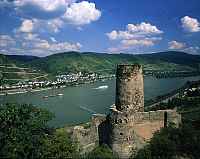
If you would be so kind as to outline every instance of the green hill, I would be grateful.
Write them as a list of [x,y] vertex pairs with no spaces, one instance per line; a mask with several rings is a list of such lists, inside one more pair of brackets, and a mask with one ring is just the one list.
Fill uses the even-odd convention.
[[120,63],[141,63],[144,67],[144,69],[149,70],[196,70],[200,62],[200,56],[188,54],[180,52],[166,52],[150,54],[137,55],[123,54],[113,54],[97,53],[85,52],[87,53],[71,52],[67,52],[65,53],[56,54],[49,56],[34,60],[30,62],[30,66],[33,67],[39,68],[48,73],[57,74],[64,72],[75,72],[79,71],[94,72],[100,72],[107,73],[114,72],[116,65]]
[[30,61],[38,59],[38,57],[30,56],[8,55],[4,55],[0,54],[0,83],[15,83],[19,81],[27,80],[32,79],[37,79],[44,76],[45,75],[42,71],[41,73],[36,70],[33,70],[32,67],[27,67],[27,63],[32,62]]
[[28,62],[38,59],[40,58],[35,56],[17,55],[8,55],[0,54],[0,65],[23,65]]
[[49,74],[54,75],[66,72],[78,72],[78,71],[106,73],[114,73],[116,65],[120,63],[127,63],[129,64],[134,63],[138,63],[142,64],[145,70],[161,70],[170,71],[174,70],[185,71],[193,71],[199,69],[200,61],[200,55],[193,55],[181,52],[170,51],[164,52],[149,54],[132,55],[130,54],[113,54],[99,53],[87,52],[83,53],[75,52],[68,52],[56,54],[45,57],[39,58],[31,56],[10,56],[0,55],[0,64],[5,61],[8,61],[5,63],[10,63],[16,65],[21,65],[44,72]]

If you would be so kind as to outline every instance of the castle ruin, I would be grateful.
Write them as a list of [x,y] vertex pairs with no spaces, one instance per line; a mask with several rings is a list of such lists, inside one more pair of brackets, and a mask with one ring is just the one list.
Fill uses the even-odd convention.
[[111,106],[109,115],[97,114],[93,114],[89,129],[82,126],[75,126],[72,132],[74,140],[78,140],[80,147],[81,152],[84,153],[92,150],[96,146],[104,143],[110,146],[114,153],[118,154],[119,158],[128,158],[132,155],[136,154],[138,150],[144,146],[152,137],[155,132],[166,126],[170,123],[174,124],[178,127],[181,122],[181,116],[174,110],[163,110],[144,112],[144,95],[143,76],[142,69],[141,65],[136,64],[130,65],[126,65],[122,64],[117,66],[116,79],[116,91],[115,104]]

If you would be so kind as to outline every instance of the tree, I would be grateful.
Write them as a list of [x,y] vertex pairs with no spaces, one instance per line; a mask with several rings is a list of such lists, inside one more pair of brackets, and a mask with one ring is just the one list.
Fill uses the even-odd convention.
[[9,158],[22,159],[20,158],[29,159],[40,158],[44,159],[49,158],[77,158],[78,156],[76,144],[72,142],[68,133],[62,129],[54,129],[48,127],[47,123],[53,116],[53,114],[46,110],[30,105],[25,104],[21,105],[15,104],[8,104],[0,106],[0,158]]
[[176,151],[176,146],[174,142],[175,141],[170,140],[170,138],[166,135],[164,135],[156,134],[152,139],[150,142],[150,147],[151,155],[153,158],[164,159],[172,159],[174,155],[175,157]]
[[88,153],[89,154],[85,157],[88,159],[116,159],[118,158],[117,155],[112,152],[112,151],[107,145],[103,144],[103,145],[96,147],[92,152]]
[[139,159],[153,159],[152,156],[150,148],[150,145],[146,145],[143,149],[139,150],[136,156],[135,158],[135,156],[131,156],[130,158]]
[[3,82],[4,78],[4,77],[2,73],[0,73],[0,86],[4,84],[4,80]]
[[43,109],[35,107],[31,105],[23,104],[24,105],[12,104],[6,104],[0,106],[0,158],[39,158],[40,154],[41,146],[42,139],[45,137],[49,130],[46,124],[53,116],[53,114]]
[[41,158],[45,158],[43,159],[50,158],[57,158],[55,159],[62,158],[76,158],[80,157],[78,155],[76,143],[73,143],[68,133],[62,128],[57,130],[52,134],[45,138],[44,137],[43,144],[43,145],[41,153]]
[[199,158],[200,146],[200,132],[198,129],[194,129],[192,125],[187,125],[185,124],[178,128],[174,128],[173,126],[170,126],[166,128],[161,129],[160,132],[155,133],[149,144],[139,151],[136,156],[131,158],[140,159],[172,159],[176,157],[174,156],[185,156],[191,158],[197,159]]

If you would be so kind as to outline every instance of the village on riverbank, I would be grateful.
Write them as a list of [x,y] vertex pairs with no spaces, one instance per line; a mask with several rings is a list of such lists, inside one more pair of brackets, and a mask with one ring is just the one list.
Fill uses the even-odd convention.
[[33,92],[46,90],[54,88],[62,88],[68,86],[76,86],[82,84],[88,83],[92,83],[96,81],[112,79],[116,76],[114,75],[102,75],[94,73],[84,73],[80,72],[76,73],[69,73],[55,76],[55,80],[45,80],[41,81],[33,80],[35,81],[29,80],[20,81],[14,84],[4,84],[0,86],[0,95],[16,94],[21,93]]

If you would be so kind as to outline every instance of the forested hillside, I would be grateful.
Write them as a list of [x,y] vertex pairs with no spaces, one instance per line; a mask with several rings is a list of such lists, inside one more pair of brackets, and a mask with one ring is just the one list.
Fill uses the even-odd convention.
[[196,55],[193,55],[181,52],[170,51],[168,52],[164,52],[149,54],[131,55],[133,54],[117,54],[97,53],[87,52],[83,53],[75,52],[68,52],[56,54],[45,57],[40,58],[32,56],[10,56],[0,55],[0,64],[4,64],[23,65],[32,68],[42,70],[42,71],[53,75],[66,72],[76,72],[81,71],[90,72],[94,72],[113,73],[117,64],[122,63],[138,63],[142,64],[145,70],[153,70],[180,71],[189,71],[199,69],[200,63],[200,56]]

